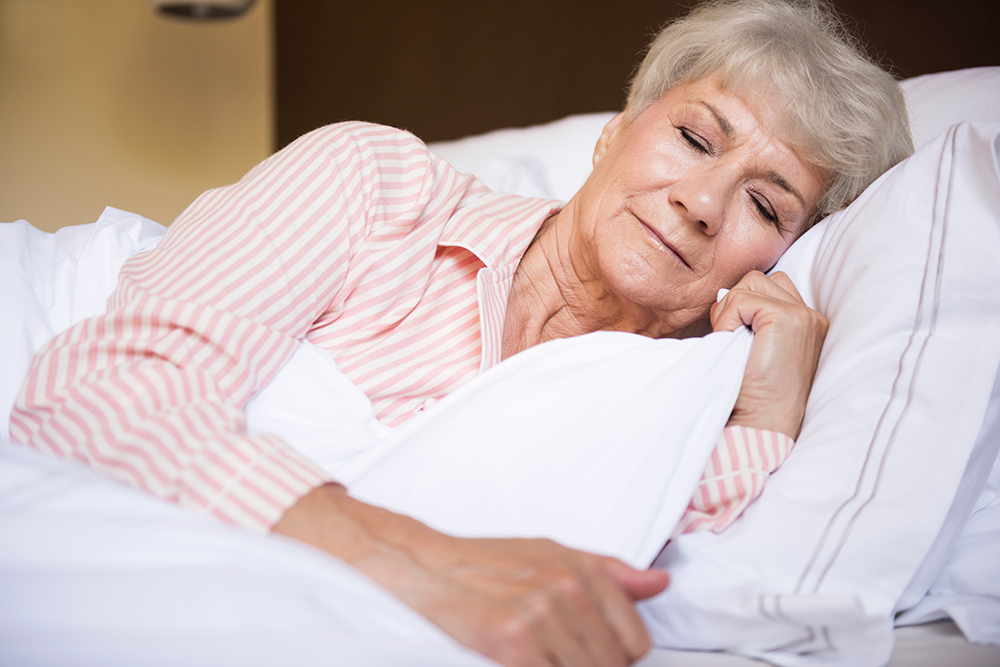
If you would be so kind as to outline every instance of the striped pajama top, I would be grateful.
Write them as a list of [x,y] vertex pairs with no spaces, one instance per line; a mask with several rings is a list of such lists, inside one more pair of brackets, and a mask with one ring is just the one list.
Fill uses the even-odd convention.
[[[370,397],[377,417],[391,427],[404,422],[429,399],[439,398],[499,361],[505,309],[516,266],[543,220],[559,210],[559,202],[495,193],[430,153],[416,137],[396,129],[361,123],[341,123],[309,133],[257,166],[236,184],[204,193],[177,218],[156,250],[133,257],[123,267],[106,315],[86,320],[57,336],[36,356],[11,418],[12,437],[41,450],[83,461],[95,469],[161,497],[252,530],[267,531],[299,498],[330,479],[321,468],[274,436],[247,435],[243,405],[273,377],[304,338],[333,353],[341,370]],[[724,528],[760,493],[769,474],[785,458],[793,442],[783,434],[727,427],[677,532]]]

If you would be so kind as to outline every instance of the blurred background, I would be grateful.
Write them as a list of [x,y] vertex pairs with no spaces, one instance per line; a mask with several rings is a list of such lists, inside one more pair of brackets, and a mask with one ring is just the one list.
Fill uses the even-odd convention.
[[235,181],[272,151],[274,133],[272,20],[273,0],[258,0],[244,16],[231,20],[193,21],[158,15],[148,0],[0,0],[0,222],[24,219],[47,231],[63,226],[95,221],[107,204],[168,224],[203,190]]
[[[542,123],[573,113],[620,109],[625,86],[650,36],[668,19],[687,10],[691,0],[257,0],[243,16],[222,21],[192,20],[158,14],[152,0],[0,0],[0,221],[24,219],[45,230],[94,221],[107,204],[168,224],[203,190],[233,182],[257,162],[308,130],[338,120],[363,119],[410,129],[427,141],[452,139],[501,127]],[[902,77],[979,65],[1000,65],[1000,0],[836,0],[835,4],[850,17],[876,57]]]

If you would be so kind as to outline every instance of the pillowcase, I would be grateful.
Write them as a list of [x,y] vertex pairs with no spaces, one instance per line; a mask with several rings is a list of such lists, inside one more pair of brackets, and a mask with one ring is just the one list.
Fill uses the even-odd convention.
[[429,149],[450,163],[460,172],[474,174],[491,189],[520,195],[568,201],[581,187],[591,172],[593,152],[605,124],[614,116],[615,111],[573,115],[551,122],[524,128],[506,128],[457,140],[427,144]]
[[797,447],[742,518],[722,534],[689,534],[675,539],[656,562],[672,571],[672,587],[642,609],[657,646],[732,650],[783,665],[882,665],[890,658],[894,612],[920,599],[941,567],[983,487],[1000,442],[1000,428],[989,406],[1000,360],[1000,172],[1000,125],[964,124],[950,130],[878,180],[848,209],[833,215],[802,238],[779,263],[809,303],[830,318],[830,328]]
[[[604,125],[614,114],[582,114],[532,128],[503,130],[457,141],[431,145],[432,150],[438,150],[460,170],[475,173],[494,188],[530,196],[542,196],[565,200],[571,198],[590,172],[592,149]],[[980,67],[918,76],[901,82],[909,113],[915,146],[919,148],[959,122],[973,120],[1000,122],[1000,67]],[[1000,602],[987,594],[1000,588],[1000,568],[981,567],[976,570],[976,577],[954,578],[943,571],[932,592],[937,596],[900,620],[925,617],[946,601],[949,613],[954,615],[969,638],[988,636],[973,628],[989,627],[993,619],[1000,617]],[[952,505],[955,511],[948,517],[941,535],[899,602],[900,610],[915,604],[937,572],[965,519],[963,513],[969,504],[966,498]],[[992,530],[1000,532],[1000,514],[981,511],[960,540],[962,563],[976,562],[989,563],[996,556],[986,547],[982,547],[986,521],[993,520]],[[976,464],[989,469],[990,461],[981,456],[970,459],[970,472]],[[964,494],[978,486],[972,484],[961,487]],[[556,183],[555,176],[560,174],[569,175]],[[977,548],[981,548],[982,558],[973,556]],[[959,580],[965,583],[961,590],[955,582]],[[942,578],[951,582],[943,589]],[[985,504],[982,496],[977,505]]]
[[923,75],[904,80],[900,84],[906,100],[914,143],[919,148],[944,132],[952,125],[965,121],[977,121],[1000,122],[1000,67],[980,67]]
[[[975,507],[947,561],[924,597],[919,602],[896,619],[896,626],[923,623],[950,616],[969,640],[975,642],[1000,644],[1000,457],[995,462],[986,485]],[[991,410],[1000,411],[1000,386],[995,386]]]

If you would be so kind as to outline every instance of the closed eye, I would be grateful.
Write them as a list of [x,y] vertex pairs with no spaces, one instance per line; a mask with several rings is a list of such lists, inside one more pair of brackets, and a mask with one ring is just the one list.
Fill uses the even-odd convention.
[[755,207],[763,218],[777,228],[779,232],[785,232],[784,228],[781,225],[777,217],[768,204],[761,196],[751,192],[750,197]]
[[710,148],[705,144],[695,135],[685,128],[680,128],[680,133],[683,139],[693,148],[699,153],[710,154],[711,152]]

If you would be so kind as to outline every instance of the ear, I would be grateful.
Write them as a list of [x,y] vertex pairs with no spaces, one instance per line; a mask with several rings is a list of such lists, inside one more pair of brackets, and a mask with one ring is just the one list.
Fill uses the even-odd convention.
[[625,119],[625,111],[622,111],[609,120],[607,124],[603,127],[602,133],[596,144],[593,156],[593,164],[596,165],[607,151],[613,138],[620,128],[624,127]]

